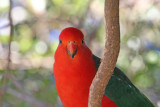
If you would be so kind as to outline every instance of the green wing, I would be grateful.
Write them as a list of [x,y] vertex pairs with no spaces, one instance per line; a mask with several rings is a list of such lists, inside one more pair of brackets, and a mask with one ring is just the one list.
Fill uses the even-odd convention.
[[[115,102],[118,106],[119,107],[154,107],[154,106],[147,97],[138,90],[131,82],[127,77],[121,70],[116,67],[115,66],[114,73],[112,75],[111,79],[110,79],[108,84],[105,90],[105,95],[107,96]],[[98,70],[98,68],[100,64],[100,58],[97,57],[93,55],[93,58],[96,63],[96,67]]]

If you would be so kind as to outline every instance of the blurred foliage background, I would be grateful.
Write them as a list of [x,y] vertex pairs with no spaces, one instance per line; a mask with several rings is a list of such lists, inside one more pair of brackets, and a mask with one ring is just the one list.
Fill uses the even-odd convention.
[[[0,87],[7,86],[5,93],[0,100],[1,106],[6,107],[58,107],[62,106],[58,97],[55,86],[53,73],[54,53],[58,44],[58,37],[62,29],[71,26],[76,27],[82,30],[85,36],[85,41],[94,54],[100,57],[103,56],[105,29],[104,10],[104,0],[13,0],[12,5],[12,16],[14,28],[14,32],[13,39],[11,43],[11,67],[9,79],[7,83],[4,82],[4,76],[6,72],[6,67],[7,65],[9,33],[10,29],[8,17],[9,9],[9,0],[0,0]],[[121,48],[117,65],[146,96],[154,103],[156,107],[160,107],[160,0],[120,0],[120,16],[121,38]]]

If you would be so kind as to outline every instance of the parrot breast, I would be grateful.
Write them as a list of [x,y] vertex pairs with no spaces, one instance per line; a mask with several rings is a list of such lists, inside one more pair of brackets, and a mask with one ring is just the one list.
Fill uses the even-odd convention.
[[[72,58],[63,50],[66,50],[61,48],[63,47],[58,47],[55,54],[54,73],[55,81],[58,94],[61,100],[65,107],[88,107],[88,103],[89,89],[93,79],[97,71],[94,60],[93,59],[91,51],[86,47],[81,49],[79,46],[78,49],[77,53],[74,58]],[[115,103],[111,100],[108,97],[104,96],[102,102],[102,107],[106,107],[106,105],[110,107],[117,107]]]

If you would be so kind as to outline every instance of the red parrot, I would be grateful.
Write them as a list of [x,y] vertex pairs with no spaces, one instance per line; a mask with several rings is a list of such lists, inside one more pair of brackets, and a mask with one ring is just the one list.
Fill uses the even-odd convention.
[[[92,53],[85,43],[83,34],[79,29],[71,27],[67,28],[65,28],[61,33],[59,37],[59,44],[54,56],[55,60],[53,70],[55,81],[57,91],[60,98],[65,107],[88,107],[88,103],[89,89],[93,79],[98,69],[100,63],[100,59],[94,55]],[[105,92],[102,101],[102,107],[154,107],[152,103],[137,89],[125,75],[122,71],[115,67],[114,73],[113,73],[111,78],[105,90]]]

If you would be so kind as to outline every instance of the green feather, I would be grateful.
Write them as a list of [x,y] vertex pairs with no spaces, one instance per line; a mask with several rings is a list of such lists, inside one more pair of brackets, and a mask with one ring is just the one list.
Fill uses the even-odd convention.
[[[111,77],[111,79],[110,79],[108,84],[105,90],[105,95],[114,101],[118,106],[119,107],[154,107],[154,106],[147,97],[138,90],[131,82],[127,77],[121,70],[116,67],[115,66],[114,72]],[[100,58],[99,58],[94,55],[93,54],[93,58],[96,63],[96,66],[97,70],[100,64]]]

